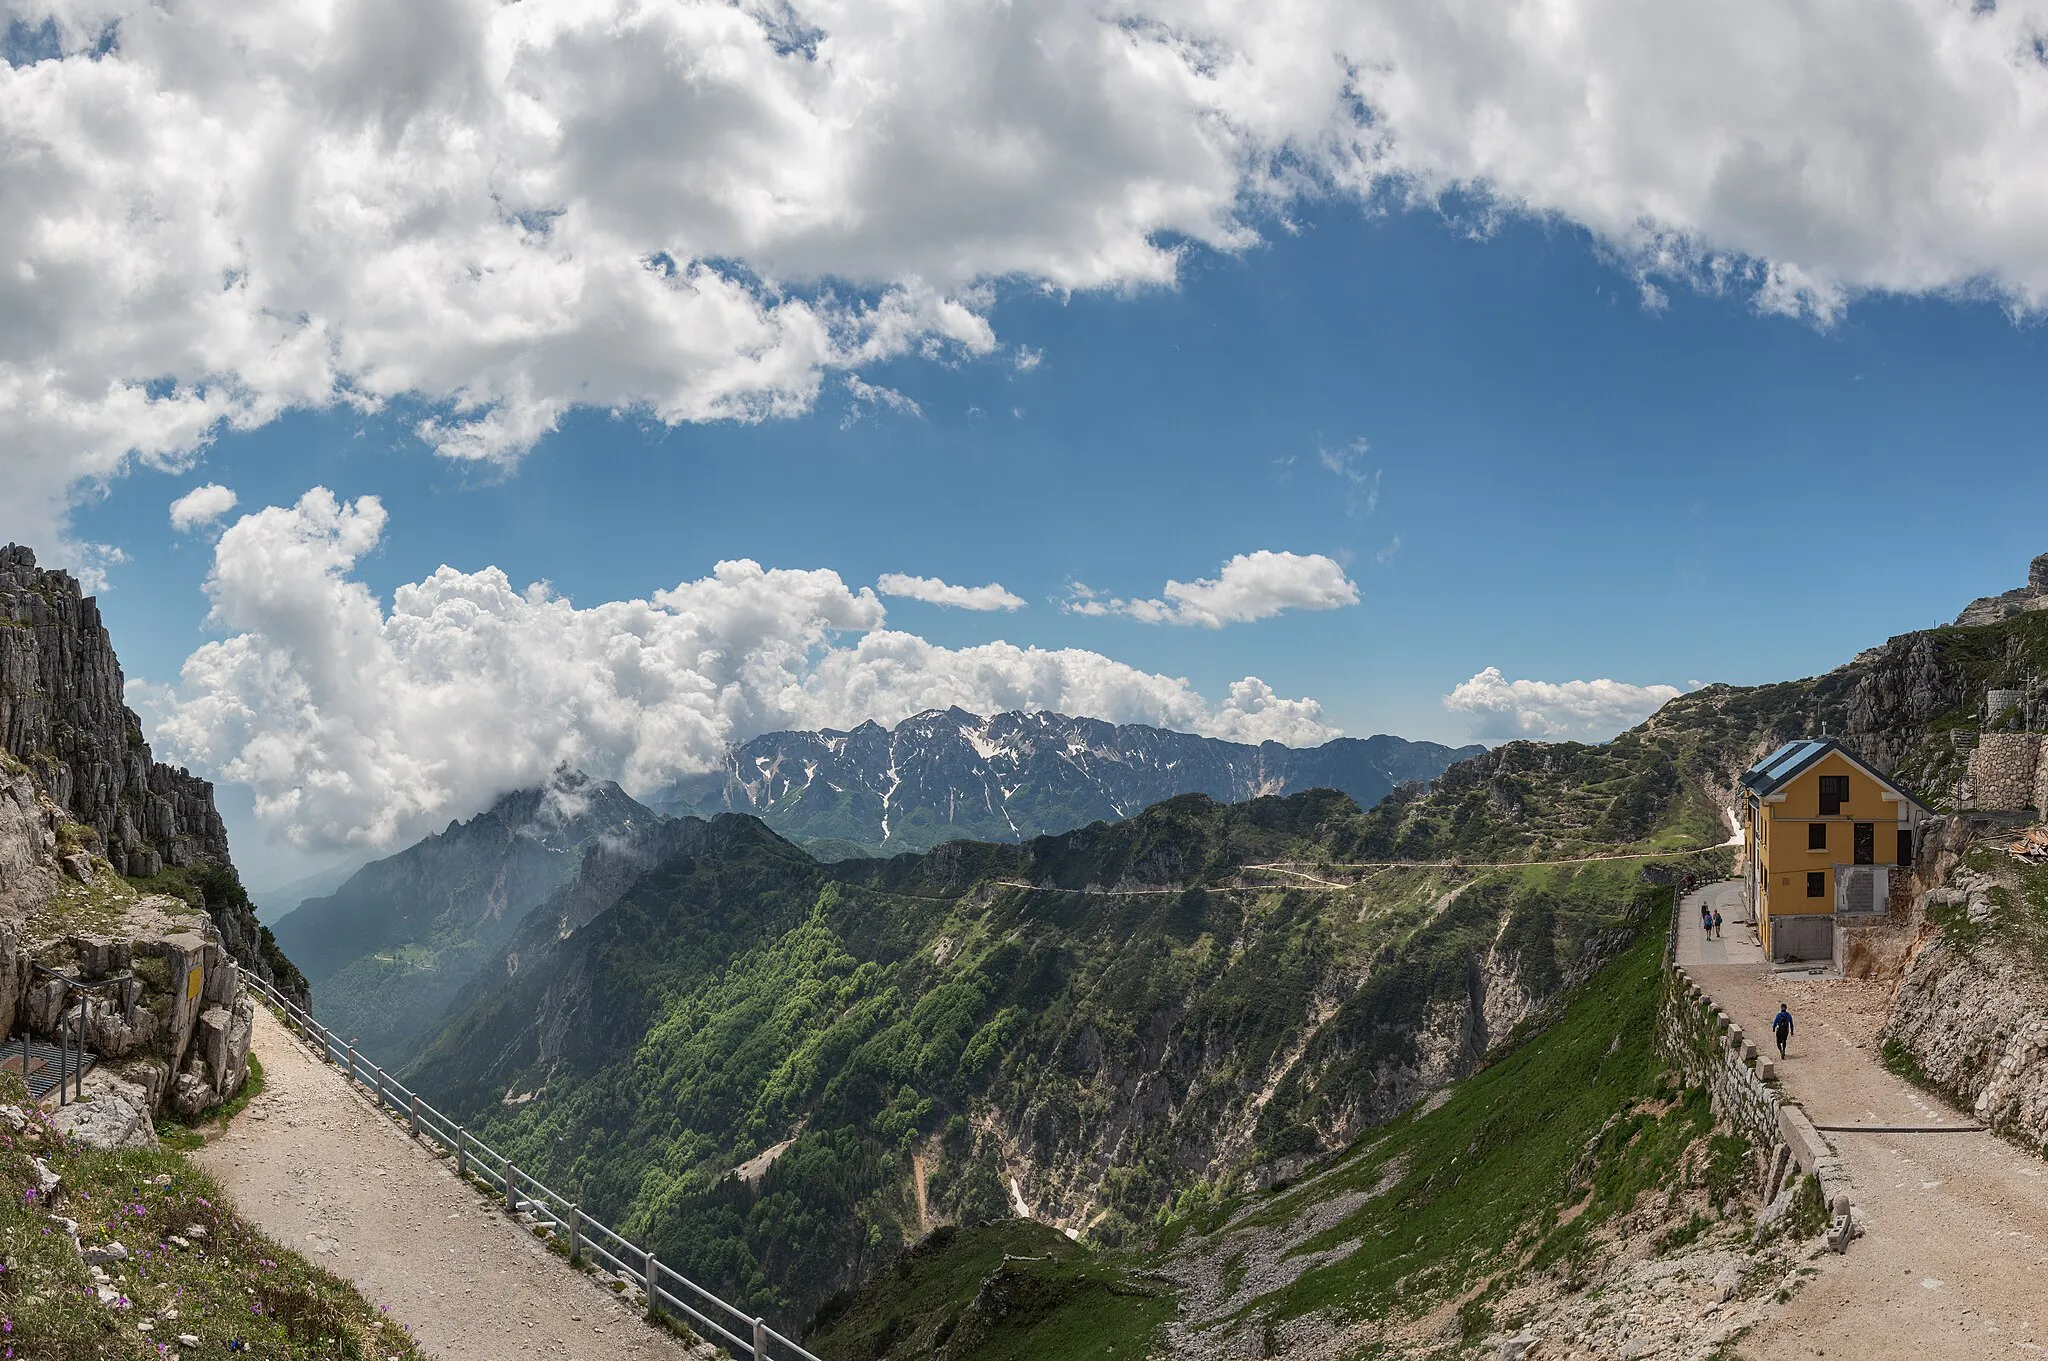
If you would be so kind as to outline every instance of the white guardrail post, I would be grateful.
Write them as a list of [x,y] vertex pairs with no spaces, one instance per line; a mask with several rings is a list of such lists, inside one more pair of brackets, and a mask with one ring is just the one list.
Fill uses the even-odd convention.
[[[324,1062],[342,1061],[350,1083],[369,1082],[380,1110],[404,1108],[413,1137],[422,1137],[422,1109],[432,1113],[441,1126],[426,1125],[423,1132],[445,1146],[451,1142],[438,1131],[452,1127],[457,1176],[469,1178],[473,1152],[480,1157],[478,1176],[488,1185],[490,1158],[499,1161],[507,1211],[519,1213],[518,1170],[511,1157],[498,1154],[460,1125],[438,1112],[375,1065],[359,1057],[353,1043],[335,1044],[332,1033],[267,983],[243,973],[243,982],[274,1007],[283,1022],[317,1045]],[[640,1249],[649,1316],[670,1312],[660,1283],[664,1272],[677,1283],[675,1306],[692,1326],[744,1361],[820,1361],[814,1354],[772,1329],[763,1318],[747,1314],[682,1275],[664,1268],[651,1248]],[[580,1207],[555,1194],[529,1176],[534,1191],[530,1203],[540,1224],[551,1221],[566,1233],[571,1264],[581,1265],[592,1252],[600,1269],[608,1260],[622,1277],[630,1271],[628,1260],[607,1250],[591,1233],[610,1238],[622,1252],[630,1254],[634,1247],[602,1222],[588,1219]],[[692,1307],[690,1296],[725,1314],[726,1325]],[[564,1207],[558,1214],[548,1203],[551,1199]]]

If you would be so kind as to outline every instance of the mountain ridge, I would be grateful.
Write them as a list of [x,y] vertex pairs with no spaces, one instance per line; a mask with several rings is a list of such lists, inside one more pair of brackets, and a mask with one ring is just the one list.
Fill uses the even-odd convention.
[[956,707],[923,711],[888,729],[870,720],[851,729],[796,730],[764,734],[732,748],[714,770],[680,780],[647,800],[660,812],[707,817],[723,812],[751,813],[802,844],[840,842],[879,854],[924,850],[949,839],[1018,841],[1124,817],[1179,793],[1202,793],[1226,803],[1320,787],[1336,789],[1368,807],[1405,782],[1432,780],[1450,765],[1485,749],[1477,745],[1455,748],[1380,734],[1367,738],[1337,738],[1313,748],[1241,743],[1140,724],[1122,724],[1046,711],[1013,710],[984,717]]
[[307,900],[275,923],[275,935],[311,981],[318,1012],[326,1022],[381,1052],[399,1052],[420,1027],[431,1022],[483,964],[510,940],[530,910],[576,876],[586,848],[660,819],[617,786],[562,767],[540,786],[508,792],[471,818],[451,820],[447,827],[386,858],[361,866],[333,894]]

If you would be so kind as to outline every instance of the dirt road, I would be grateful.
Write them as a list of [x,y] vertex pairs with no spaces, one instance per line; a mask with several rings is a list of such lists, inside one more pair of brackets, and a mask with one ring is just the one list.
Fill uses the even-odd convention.
[[[1867,1232],[1842,1257],[1823,1257],[1821,1275],[1739,1345],[1741,1356],[1757,1361],[1826,1356],[1841,1361],[1940,1361],[2048,1354],[2048,1162],[1989,1133],[1895,1134],[1829,1133],[1847,1168]],[[1818,1124],[1959,1125],[1970,1119],[1894,1076],[1881,1065],[1877,1035],[1889,997],[1888,985],[1771,972],[1758,950],[1739,941],[1732,917],[1723,942],[1700,941],[1696,900],[1680,914],[1681,963],[1749,1035],[1769,1044],[1769,1020],[1783,1001],[1798,1026],[1780,1072],[1783,1087]]]
[[514,1358],[566,1358],[570,1361],[682,1361],[693,1354],[549,1252],[419,1146],[259,1007],[253,1048],[265,1067],[266,1089],[223,1135],[194,1156],[230,1192],[240,1213],[272,1236],[354,1283],[373,1304],[387,1307],[439,1361],[510,1361]]

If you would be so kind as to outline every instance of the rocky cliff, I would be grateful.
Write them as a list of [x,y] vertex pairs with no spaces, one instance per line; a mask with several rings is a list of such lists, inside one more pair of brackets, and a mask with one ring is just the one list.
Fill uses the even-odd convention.
[[[67,572],[39,569],[29,548],[0,547],[0,750],[25,767],[35,793],[56,809],[55,860],[82,882],[102,872],[148,882],[206,911],[227,951],[240,965],[289,992],[303,993],[304,983],[259,923],[236,875],[210,783],[154,760],[136,715],[123,702],[123,674],[95,602]],[[39,894],[24,869],[0,879],[0,903],[29,909]],[[0,860],[43,857],[17,838]]]
[[956,708],[923,712],[888,730],[870,721],[850,731],[782,732],[763,735],[729,752],[719,769],[680,782],[651,801],[663,811],[706,817],[729,811],[759,816],[778,832],[807,845],[831,843],[883,854],[926,849],[947,839],[1017,841],[1126,817],[1167,798],[1197,792],[1226,803],[1317,788],[1336,789],[1368,808],[1402,782],[1434,780],[1451,763],[1482,751],[1381,735],[1297,749],[1270,742],[1254,746],[1140,725],[1123,725],[1041,711],[980,716]]
[[1865,947],[1851,956],[1852,971],[1896,981],[1882,1038],[1891,1066],[1946,1093],[1982,1121],[2036,1147],[2048,1147],[2048,866],[2009,853],[2006,832],[1952,818],[1939,826],[1905,903],[1895,900],[1895,920],[1865,931]]
[[32,768],[39,785],[72,820],[94,830],[102,853],[117,872],[142,878],[202,859],[229,864],[226,834],[207,782],[153,760],[136,716],[123,702],[123,676],[96,604],[67,572],[40,570],[30,549],[10,545],[0,549],[0,747]]

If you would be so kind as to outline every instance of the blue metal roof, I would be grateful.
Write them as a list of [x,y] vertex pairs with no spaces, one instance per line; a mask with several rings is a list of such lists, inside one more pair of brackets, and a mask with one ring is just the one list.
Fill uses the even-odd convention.
[[1768,792],[1790,775],[1822,754],[1835,744],[1819,740],[1800,740],[1786,743],[1751,767],[1742,780],[1744,786],[1760,792]]
[[1888,787],[1924,808],[1926,803],[1911,792],[1873,769],[1835,741],[1828,739],[1806,739],[1786,743],[1751,767],[1742,777],[1741,786],[1760,797],[1768,795],[1830,752],[1839,751],[1851,762],[1869,773]]

